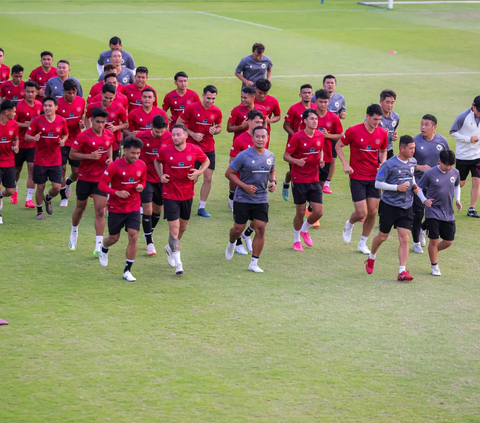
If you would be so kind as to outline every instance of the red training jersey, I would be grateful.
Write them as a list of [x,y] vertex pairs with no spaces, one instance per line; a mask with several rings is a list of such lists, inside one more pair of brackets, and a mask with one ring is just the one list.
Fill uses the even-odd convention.
[[175,90],[170,92],[165,95],[162,106],[163,110],[167,112],[170,110],[171,114],[170,130],[176,122],[178,118],[183,112],[186,106],[192,103],[200,101],[199,95],[193,90],[187,89],[186,93],[182,96]]
[[24,87],[25,82],[23,81],[16,87],[11,80],[9,80],[4,82],[4,83],[0,85],[0,96],[7,100],[11,100],[17,102],[17,103],[25,98],[25,94]]
[[[295,132],[301,131],[301,130],[305,129],[305,124],[304,124],[302,115],[304,111],[308,109],[308,108],[317,109],[316,103],[311,103],[310,107],[305,107],[301,101],[291,106],[287,112],[284,118],[286,122],[290,124],[290,128]],[[288,136],[288,140],[292,139],[290,133]]]
[[[128,121],[127,113],[123,107],[118,103],[112,102],[110,106],[106,109],[103,109],[109,113],[109,114],[106,120],[106,125],[111,124],[117,126]],[[119,144],[122,139],[122,130],[118,130],[114,132],[114,143],[113,150],[116,151],[119,149]],[[103,108],[100,102],[90,103],[87,107],[86,117],[91,119],[93,110],[98,107]]]
[[189,130],[196,133],[200,133],[204,135],[202,141],[198,142],[188,136],[187,142],[200,146],[203,152],[211,152],[215,150],[215,143],[213,135],[209,131],[210,127],[222,124],[222,112],[217,106],[213,105],[206,109],[203,106],[201,101],[194,103],[187,106],[184,110],[183,114],[180,116]]
[[248,148],[253,146],[253,141],[252,136],[248,131],[241,134],[236,138],[234,139],[233,144],[230,151],[230,157],[235,158],[240,152],[245,150]]
[[58,105],[57,114],[62,117],[67,121],[69,136],[64,146],[72,147],[73,143],[81,131],[80,125],[80,121],[83,119],[85,111],[85,106],[86,102],[84,98],[80,97],[77,95],[72,103],[68,103],[65,99],[65,97],[58,98]]
[[[87,104],[89,104],[97,100],[93,100],[97,95],[101,95],[104,84],[104,81],[100,81],[93,85],[90,90],[87,100]],[[118,96],[118,93],[122,93],[123,85],[119,84],[116,90]]]
[[114,134],[107,129],[104,129],[103,134],[99,136],[95,134],[92,128],[88,128],[77,136],[73,144],[72,148],[84,154],[90,154],[97,151],[101,151],[102,154],[100,159],[93,159],[81,160],[78,173],[78,179],[81,180],[91,182],[98,182],[107,167],[106,162],[108,158],[108,150],[113,145],[114,139]]
[[[142,108],[142,104],[141,99],[143,90],[147,88],[152,89],[154,88],[147,85],[142,89],[138,89],[134,82],[132,83],[122,87],[122,93],[127,97],[129,105],[128,106],[128,111],[129,113],[135,109]],[[155,90],[154,91],[155,93],[154,97],[155,97],[153,105],[154,107],[158,106],[157,98],[157,94]]]
[[160,149],[157,159],[163,166],[163,173],[170,176],[169,183],[163,184],[162,191],[162,198],[180,201],[191,200],[194,196],[194,181],[189,179],[188,176],[194,169],[194,165],[197,160],[203,163],[208,158],[199,146],[187,143],[183,151],[178,151],[173,144],[164,148]]
[[152,128],[152,124],[153,118],[157,115],[162,115],[165,119],[168,123],[168,117],[166,113],[161,109],[157,107],[153,107],[151,111],[147,114],[142,107],[134,109],[128,116],[129,131],[144,131]]
[[[265,99],[262,102],[258,101],[255,97],[255,104],[261,105],[261,106],[265,107],[266,111],[267,117],[270,118],[273,116],[279,116],[281,115],[281,111],[280,106],[278,101],[275,97],[268,95],[267,95]],[[267,126],[269,134],[271,130],[271,125],[269,124]]]
[[[45,90],[47,81],[52,78],[57,76],[57,72],[56,68],[52,66],[49,71],[50,72],[45,73],[41,65],[31,71],[29,77],[29,81],[33,81],[37,83],[40,89]],[[36,99],[40,101],[43,99],[43,96],[37,95]]]
[[18,123],[14,120],[8,120],[5,125],[0,124],[0,167],[4,168],[9,167],[15,167],[15,154],[13,150],[14,145],[13,142],[15,138],[19,136],[19,130]]
[[26,134],[33,136],[40,134],[40,140],[36,144],[34,160],[34,164],[40,166],[49,167],[62,165],[62,159],[60,143],[61,138],[69,134],[68,130],[67,121],[62,117],[56,114],[53,122],[49,122],[45,115],[40,115],[31,122]]
[[[115,97],[112,102],[117,104],[124,108],[127,113],[128,113],[128,100],[126,96],[121,93],[117,91]],[[100,102],[102,101],[102,94],[100,93],[94,97],[90,103],[90,104]]]
[[[17,104],[15,120],[19,123],[29,124],[38,116],[43,109],[43,105],[39,100],[34,100],[34,105],[32,106],[28,105],[24,99]],[[19,128],[19,148],[23,149],[36,148],[36,142],[25,142],[25,135],[27,131],[27,128]]]
[[379,166],[379,150],[386,150],[388,145],[388,134],[386,130],[378,126],[372,133],[368,132],[364,123],[362,123],[348,128],[341,140],[344,145],[350,145],[350,165],[354,171],[350,176],[351,179],[372,181],[376,179],[377,170]]
[[[238,126],[247,119],[248,113],[251,109],[245,107],[240,104],[232,109],[228,122],[233,125]],[[254,110],[258,110],[262,112],[264,118],[265,120],[267,116],[266,108],[260,105],[254,104]],[[234,132],[234,140],[241,134],[248,131],[248,126],[241,131]]]
[[[326,115],[323,117],[318,116],[318,128],[319,130],[323,129],[327,130],[331,134],[341,134],[343,131],[343,127],[340,120],[339,116],[334,113],[330,111],[327,111]],[[332,157],[333,145],[332,140],[325,138],[324,147],[324,155],[323,159],[325,163],[331,163],[333,159]]]
[[323,148],[324,140],[324,134],[315,129],[314,135],[311,137],[303,130],[293,135],[287,144],[286,152],[296,159],[306,159],[306,164],[302,167],[292,163],[291,170],[291,174],[292,182],[297,183],[314,183],[319,181],[319,172],[320,154]]
[[9,80],[10,76],[10,67],[6,66],[8,65],[1,64],[0,67],[0,85]]
[[161,137],[157,138],[152,135],[152,130],[138,132],[136,137],[143,141],[144,145],[141,151],[141,159],[147,164],[147,181],[154,183],[161,183],[161,181],[154,164],[160,150],[160,149],[173,144],[172,135],[170,131],[165,131]]
[[[131,164],[126,161],[124,157],[109,164],[101,177],[98,186],[100,190],[110,195],[107,206],[109,212],[120,213],[126,213],[139,212],[141,205],[140,193],[135,189],[140,183],[145,188],[147,171],[146,164],[141,160],[137,160]],[[130,195],[126,198],[120,198],[114,193],[117,191],[127,191]]]

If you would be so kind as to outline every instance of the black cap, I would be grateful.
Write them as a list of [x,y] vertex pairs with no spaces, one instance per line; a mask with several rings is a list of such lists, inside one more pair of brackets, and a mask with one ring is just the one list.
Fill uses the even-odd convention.
[[476,96],[473,101],[473,105],[480,111],[480,95],[478,96]]

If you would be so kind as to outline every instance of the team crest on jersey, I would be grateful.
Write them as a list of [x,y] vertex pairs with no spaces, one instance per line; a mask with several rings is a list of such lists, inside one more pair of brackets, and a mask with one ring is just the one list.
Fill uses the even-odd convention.
[[439,144],[436,146],[437,151],[438,150],[439,151],[443,150],[443,146]]
[[140,177],[141,175],[141,171],[137,171],[137,176]]
[[335,102],[335,107],[339,108],[338,107],[340,106],[339,102]]
[[15,133],[13,131],[9,131],[9,135],[11,136]]
[[397,121],[392,121],[392,125],[394,128],[397,124]]
[[410,168],[410,172],[413,173],[414,173],[414,169],[415,170],[413,166]]
[[[192,103],[191,102],[190,100],[189,100],[188,99],[186,103],[187,105]],[[184,106],[181,107],[184,108]]]
[[451,177],[450,180],[451,183],[454,183],[455,182],[455,178],[453,177]]
[[111,113],[111,115],[110,115],[112,118],[115,117],[115,113]]
[[264,69],[266,68],[266,64],[262,64],[261,66],[263,70]]
[[317,141],[317,146],[320,146],[321,145],[321,141]]
[[181,110],[184,110],[185,108],[184,104],[183,106],[182,104],[180,107]]
[[[187,160],[190,161],[192,160],[192,156],[187,156]],[[233,147],[232,146],[232,148],[233,148]]]
[[331,122],[327,122],[326,126],[329,127],[331,127],[332,123],[331,125]]
[[272,159],[268,158],[266,162],[268,166],[269,164],[269,166],[272,165]]
[[375,141],[377,145],[380,144],[380,140],[378,139]]
[[123,81],[124,83],[128,82],[128,78],[126,77],[122,79],[124,80]]
[[61,127],[57,127],[56,130],[57,132],[61,132],[62,127],[61,129]]
[[81,112],[81,108],[79,107],[77,107],[77,112]]
[[215,119],[215,115],[213,113],[210,117],[212,121]]

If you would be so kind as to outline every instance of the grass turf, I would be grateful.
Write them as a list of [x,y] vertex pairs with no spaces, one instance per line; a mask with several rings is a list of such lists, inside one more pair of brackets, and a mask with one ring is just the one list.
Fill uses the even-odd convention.
[[[135,421],[264,421],[479,422],[478,320],[478,222],[465,216],[465,211],[458,215],[458,235],[453,247],[440,255],[441,278],[430,277],[427,256],[411,255],[408,265],[416,280],[411,284],[397,284],[396,234],[379,250],[375,273],[369,277],[363,269],[364,256],[354,251],[360,228],[355,228],[352,246],[344,246],[340,233],[352,209],[347,179],[339,169],[332,185],[335,195],[326,196],[322,227],[311,234],[316,246],[298,255],[291,250],[294,206],[281,200],[280,191],[271,196],[271,220],[267,228],[267,244],[260,261],[264,275],[247,273],[248,258],[236,256],[230,263],[222,258],[232,217],[227,208],[227,184],[223,176],[232,137],[224,131],[217,139],[217,169],[207,209],[214,215],[209,221],[193,216],[181,247],[186,274],[176,278],[162,255],[147,258],[142,241],[133,270],[137,284],[122,283],[125,237],[111,251],[109,268],[103,269],[93,257],[93,209],[89,207],[80,226],[79,249],[73,253],[67,250],[73,197],[69,209],[60,209],[54,199],[54,215],[36,223],[33,212],[23,208],[24,180],[20,184],[19,205],[13,206],[5,199],[0,237],[0,252],[3,259],[0,302],[0,316],[11,323],[0,329],[2,422]],[[400,133],[418,134],[421,115],[433,112],[439,119],[438,133],[446,135],[456,115],[467,108],[476,94],[479,62],[474,53],[480,7],[473,5],[399,5],[392,11],[357,6],[354,1],[328,1],[322,6],[319,1],[207,2],[1,2],[0,23],[7,64],[22,63],[27,73],[38,64],[40,50],[53,50],[56,59],[67,58],[86,90],[95,82],[95,60],[112,35],[119,35],[138,64],[150,67],[150,82],[162,96],[173,87],[171,76],[182,69],[191,75],[190,87],[199,91],[209,82],[219,87],[218,103],[226,118],[239,99],[239,81],[232,77],[236,65],[255,41],[262,41],[274,63],[273,95],[280,100],[283,114],[297,99],[299,85],[308,82],[318,88],[325,73],[337,74],[340,91],[347,99],[348,117],[344,128],[362,121],[367,104],[377,101],[380,90],[393,87],[399,95],[395,109],[401,116]],[[281,160],[285,138],[281,123],[274,125],[272,150],[277,154],[279,182],[287,168]],[[167,241],[166,224],[162,221],[156,231],[157,250]],[[464,208],[468,206],[470,183],[462,192]]]

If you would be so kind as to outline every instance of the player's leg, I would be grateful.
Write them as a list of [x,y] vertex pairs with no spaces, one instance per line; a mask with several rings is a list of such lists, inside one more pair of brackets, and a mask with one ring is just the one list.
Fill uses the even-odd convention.
[[237,241],[241,236],[244,230],[249,219],[249,204],[245,203],[234,202],[234,209],[233,213],[234,219],[234,224],[229,233],[229,242],[226,249],[225,254],[225,258],[230,261],[233,258]]
[[476,212],[475,208],[479,197],[480,191],[480,158],[479,160],[475,160],[471,167],[472,182],[470,206],[468,212],[468,216],[473,217],[480,218],[480,215]]
[[136,257],[138,241],[138,236],[140,225],[140,215],[138,211],[138,229],[133,228],[131,227],[127,227],[128,238],[128,242],[126,250],[126,264],[124,270],[123,278],[129,282],[133,282],[137,279],[132,275],[131,270]]
[[[302,204],[296,204],[296,213],[293,220],[294,234],[293,250],[297,251],[304,251],[301,242],[301,234],[300,234],[306,212],[306,203]],[[293,188],[294,202],[295,200],[295,191],[298,184],[294,184]]]
[[249,226],[244,230],[241,236],[244,241],[245,241],[246,247],[248,251],[253,252],[253,241],[252,243],[251,235],[254,231],[254,226],[253,222],[250,222]]
[[179,275],[183,274],[183,264],[181,260],[180,249],[180,241],[179,237],[180,231],[180,219],[176,219],[178,220],[168,221],[169,231],[168,246],[171,253],[174,261],[174,265],[176,268],[176,274]]
[[414,253],[423,254],[422,246],[425,246],[425,237],[422,228],[422,222],[424,215],[424,210],[425,206],[418,197],[416,194],[414,197],[413,207],[412,205],[413,213],[412,238],[413,238],[413,249]]
[[57,166],[47,167],[47,178],[51,181],[52,185],[48,192],[45,196],[44,199],[46,211],[49,215],[53,215],[53,209],[51,201],[55,197],[60,193],[62,178],[62,166]]
[[159,183],[153,184],[152,213],[152,232],[154,231],[160,219],[164,202],[163,201],[162,194],[163,184]]
[[66,194],[66,178],[67,166],[69,159],[69,155],[71,148],[72,147],[65,146],[61,147],[62,161],[62,171],[61,188],[60,192],[61,198],[60,207],[67,207],[68,205],[68,200]]
[[283,184],[282,192],[282,196],[285,201],[287,201],[289,200],[290,192],[291,172],[291,164],[289,164],[289,169],[286,173],[285,178]]
[[328,194],[332,194],[333,192],[331,191],[330,184],[333,178],[335,172],[336,166],[336,161],[337,155],[335,147],[338,141],[333,141],[332,139],[332,161],[329,167],[327,177],[324,183],[324,193]]
[[350,179],[350,188],[353,204],[354,202],[354,211],[349,218],[346,223],[343,232],[343,238],[345,243],[350,243],[352,235],[354,224],[358,222],[366,216],[368,211],[367,206],[366,197],[367,199],[367,192],[366,183],[363,181],[361,181]]
[[311,213],[303,223],[300,229],[300,235],[304,241],[307,246],[313,246],[313,242],[308,234],[308,230],[322,217],[323,213],[323,198],[322,189],[320,183],[304,184],[307,189],[306,194],[306,200],[310,203]]
[[144,203],[142,199],[143,216],[142,214],[142,226],[145,240],[147,248],[147,253],[150,257],[156,255],[156,252],[149,252],[149,245],[153,246],[153,250],[154,248],[152,233],[153,232],[152,225],[152,219],[153,209],[152,202],[145,202]]
[[32,156],[32,162],[27,162],[28,177],[27,180],[27,193],[25,203],[25,207],[31,208],[35,208],[35,205],[33,201],[33,198],[35,190],[35,184],[33,180],[33,171],[34,167],[33,160],[33,154]]
[[265,242],[265,236],[266,226],[268,222],[268,213],[269,207],[268,202],[264,204],[256,204],[252,210],[251,213],[255,227],[255,237],[253,241],[253,249],[251,261],[249,265],[248,270],[252,271],[256,273],[262,273],[263,271],[258,265],[258,261],[261,253],[263,250]]
[[233,212],[233,205],[235,189],[235,185],[233,182],[229,181],[229,202],[228,200],[229,211]]
[[203,174],[203,183],[200,192],[200,200],[198,209],[197,214],[203,217],[212,217],[206,210],[206,205],[209,194],[211,190],[212,183],[213,173],[215,169],[215,151],[206,153],[206,154],[210,161],[209,167]]
[[70,176],[66,177],[65,182],[65,193],[67,198],[69,198],[71,193],[71,185],[78,180],[78,174],[80,163],[79,161],[75,161],[69,159],[69,161],[71,168],[71,172]]
[[95,214],[95,218],[94,225],[96,234],[95,239],[95,245],[93,253],[94,257],[98,257],[100,253],[105,229],[105,209],[107,201],[107,196],[97,188],[93,190],[93,198]]
[[[14,166],[6,168],[0,168],[0,211],[3,207],[3,197],[11,197],[16,191],[15,168]],[[3,223],[3,219],[0,214],[0,223]],[[1,189],[2,183],[3,185],[3,189]]]
[[76,206],[72,214],[72,224],[70,237],[69,242],[69,249],[73,251],[76,250],[77,243],[78,239],[78,227],[80,223],[88,203],[88,199],[80,199],[77,192],[77,199]]
[[120,213],[108,212],[108,225],[109,235],[103,238],[103,241],[101,247],[101,251],[99,255],[99,261],[102,266],[106,267],[108,264],[108,258],[109,248],[118,242],[122,230],[125,226],[125,224],[128,214]]

